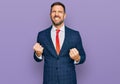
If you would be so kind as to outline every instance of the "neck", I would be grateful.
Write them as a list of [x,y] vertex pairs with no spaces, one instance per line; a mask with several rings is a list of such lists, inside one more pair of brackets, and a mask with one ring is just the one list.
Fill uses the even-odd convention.
[[65,24],[63,23],[60,25],[57,26],[53,25],[58,29],[59,29]]

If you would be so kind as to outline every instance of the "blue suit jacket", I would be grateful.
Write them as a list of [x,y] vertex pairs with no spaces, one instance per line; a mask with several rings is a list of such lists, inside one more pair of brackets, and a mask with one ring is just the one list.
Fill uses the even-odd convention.
[[[71,29],[67,27],[65,27],[65,40],[64,40],[62,48],[61,48],[59,56],[57,54],[52,41],[51,36],[51,30],[52,26],[38,33],[37,42],[41,44],[44,48],[43,55],[42,53],[44,60],[44,71],[43,84],[77,84],[76,77],[75,67],[74,60],[71,59],[69,55],[69,50],[72,48],[77,48],[78,52],[79,51],[81,58],[80,62],[78,63],[81,64],[85,61],[86,56],[85,55],[85,54],[82,44],[81,38],[79,32]],[[35,52],[34,54],[34,59],[38,62],[43,61],[39,59],[35,56]]]

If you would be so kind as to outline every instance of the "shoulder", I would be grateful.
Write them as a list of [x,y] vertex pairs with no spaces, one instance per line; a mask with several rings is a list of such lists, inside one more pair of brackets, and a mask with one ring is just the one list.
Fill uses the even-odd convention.
[[65,26],[66,31],[68,31],[70,33],[75,34],[79,34],[79,31],[75,30],[72,28]]
[[51,27],[46,28],[43,30],[38,32],[38,36],[40,34],[44,34],[48,33],[51,29],[53,27],[49,26]]

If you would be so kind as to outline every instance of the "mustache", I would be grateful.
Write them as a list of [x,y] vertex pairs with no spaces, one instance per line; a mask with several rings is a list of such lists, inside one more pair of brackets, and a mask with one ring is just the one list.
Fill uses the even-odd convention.
[[58,16],[54,16],[54,18],[61,18]]

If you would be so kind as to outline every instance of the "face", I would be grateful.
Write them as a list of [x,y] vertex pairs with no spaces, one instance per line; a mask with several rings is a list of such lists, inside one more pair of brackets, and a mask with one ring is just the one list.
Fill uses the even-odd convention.
[[53,5],[50,15],[52,21],[55,26],[59,26],[63,24],[64,24],[64,20],[66,16],[66,15],[62,6],[60,5],[55,5],[54,7]]

